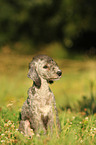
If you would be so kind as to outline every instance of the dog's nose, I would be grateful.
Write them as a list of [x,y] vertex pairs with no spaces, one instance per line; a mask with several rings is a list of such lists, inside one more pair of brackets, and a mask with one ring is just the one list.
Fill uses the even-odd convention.
[[62,75],[62,71],[60,69],[57,73],[58,76],[61,76]]

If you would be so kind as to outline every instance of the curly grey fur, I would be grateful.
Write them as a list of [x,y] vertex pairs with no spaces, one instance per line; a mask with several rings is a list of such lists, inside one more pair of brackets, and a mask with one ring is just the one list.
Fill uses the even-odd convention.
[[49,128],[53,133],[53,128],[56,127],[60,132],[60,126],[57,109],[56,106],[55,98],[52,92],[49,87],[48,83],[52,83],[55,79],[56,80],[60,79],[62,73],[55,61],[53,61],[53,59],[45,55],[40,55],[35,57],[34,57],[30,64],[29,63],[29,68],[28,77],[32,79],[33,81],[33,85],[28,91],[28,97],[24,104],[23,105],[21,113],[21,119],[19,127],[19,130],[23,132],[24,134],[32,136],[31,135],[31,130],[33,129],[36,134],[38,133],[39,134],[43,132],[45,134]]

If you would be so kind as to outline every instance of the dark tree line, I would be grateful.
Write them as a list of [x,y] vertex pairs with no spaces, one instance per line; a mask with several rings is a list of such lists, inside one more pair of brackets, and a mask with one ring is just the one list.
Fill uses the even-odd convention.
[[25,41],[29,40],[33,42],[35,43],[33,44],[48,43],[54,41],[58,41],[62,43],[68,50],[72,50],[74,48],[76,51],[76,48],[80,50],[86,49],[90,49],[92,47],[96,48],[96,1],[94,0],[47,0],[49,1],[43,0],[0,0],[0,44],[1,46],[11,42],[21,41]]

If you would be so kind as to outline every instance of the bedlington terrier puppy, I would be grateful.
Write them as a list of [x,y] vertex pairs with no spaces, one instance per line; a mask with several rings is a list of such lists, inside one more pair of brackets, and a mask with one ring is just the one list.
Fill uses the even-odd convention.
[[21,118],[19,128],[20,132],[21,131],[26,135],[31,136],[32,130],[37,134],[42,134],[40,133],[46,134],[49,129],[53,134],[54,127],[57,131],[60,131],[60,124],[58,116],[58,114],[56,106],[55,98],[50,88],[49,87],[48,83],[54,83],[52,82],[61,78],[62,73],[55,61],[50,57],[46,55],[38,55],[40,56],[35,56],[29,65],[29,69],[28,76],[32,81],[33,79],[33,83],[32,87],[29,88],[28,93],[28,97],[24,104],[23,105],[21,113]]

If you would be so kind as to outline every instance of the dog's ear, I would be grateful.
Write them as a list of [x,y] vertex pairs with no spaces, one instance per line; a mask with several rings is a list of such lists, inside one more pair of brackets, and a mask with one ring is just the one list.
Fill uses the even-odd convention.
[[37,88],[40,88],[41,84],[41,80],[36,70],[35,64],[31,62],[29,65],[29,71],[27,76],[32,80],[33,80],[34,83]]

